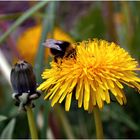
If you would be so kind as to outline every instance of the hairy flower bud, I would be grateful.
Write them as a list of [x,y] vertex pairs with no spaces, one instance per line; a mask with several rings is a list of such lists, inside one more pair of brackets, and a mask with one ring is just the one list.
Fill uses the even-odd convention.
[[11,82],[14,92],[12,96],[16,102],[16,105],[20,107],[20,109],[24,109],[25,111],[25,106],[28,105],[32,105],[32,106],[34,105],[30,102],[33,100],[37,98],[41,95],[39,91],[36,91],[36,79],[31,65],[25,61],[20,61],[16,63],[12,69],[11,73],[11,77],[10,77]]

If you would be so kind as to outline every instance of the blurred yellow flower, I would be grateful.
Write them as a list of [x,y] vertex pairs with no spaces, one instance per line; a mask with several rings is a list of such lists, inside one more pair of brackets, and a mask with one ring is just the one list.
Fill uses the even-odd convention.
[[[42,27],[41,25],[36,25],[36,26],[29,28],[23,32],[20,36],[17,41],[17,48],[24,60],[29,61],[27,62],[33,63],[35,59],[38,48],[40,37],[41,37]],[[73,39],[66,33],[61,29],[57,27],[55,27],[54,30],[54,37],[53,37],[54,39],[66,41],[73,42]],[[48,54],[48,49],[46,49],[45,52],[45,57],[47,60]],[[48,35],[48,38],[50,38],[50,35]]]
[[118,102],[122,105],[126,103],[126,98],[123,89],[125,84],[133,88],[140,90],[140,84],[139,86],[140,78],[137,77],[136,70],[140,70],[139,68],[137,68],[138,64],[136,60],[131,57],[124,49],[114,43],[110,43],[104,40],[99,40],[95,39],[93,40],[83,41],[79,43],[73,45],[76,50],[76,58],[63,58],[60,63],[52,62],[51,65],[51,69],[47,69],[43,72],[42,77],[45,81],[38,87],[38,90],[43,90],[46,94],[45,99],[49,98],[52,100],[51,105],[54,106],[54,104],[58,102],[61,103],[66,97],[65,107],[65,111],[69,111],[73,94],[78,101],[78,105],[79,109],[83,105],[85,110],[92,111],[94,106],[98,106],[101,110],[103,107],[105,102],[109,104],[110,102],[110,94],[112,93],[115,97]]

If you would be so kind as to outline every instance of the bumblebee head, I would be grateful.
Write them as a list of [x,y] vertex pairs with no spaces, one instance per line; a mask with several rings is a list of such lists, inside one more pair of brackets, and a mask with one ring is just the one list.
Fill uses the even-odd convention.
[[47,39],[45,43],[43,43],[44,46],[50,48],[50,49],[54,49],[60,51],[62,51],[61,47],[60,47],[63,43],[63,41],[56,40],[52,39]]

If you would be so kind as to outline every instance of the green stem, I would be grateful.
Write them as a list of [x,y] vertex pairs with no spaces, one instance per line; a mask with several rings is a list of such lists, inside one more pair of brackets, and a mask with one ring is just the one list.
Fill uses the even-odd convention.
[[[41,44],[46,40],[48,33],[53,33],[53,29],[55,20],[56,10],[57,6],[57,2],[55,1],[50,1],[47,6],[44,14],[45,14],[43,22],[43,24],[41,38],[39,44],[38,52],[36,57],[35,66],[35,71],[37,82],[39,85],[42,81],[42,80],[41,76],[40,76],[43,70],[44,66],[44,55],[45,47]],[[48,115],[50,110],[50,106],[49,102],[48,102],[43,101],[42,103],[42,100],[39,100],[35,103],[37,104],[36,106],[35,113],[37,117],[38,111],[39,111],[41,106],[42,106],[46,109],[43,110],[45,110],[43,116],[43,127],[41,131],[41,138],[46,138],[46,131],[48,127]],[[48,64],[49,66],[49,61]]]
[[7,14],[0,14],[0,20],[6,20],[9,19],[7,20],[14,19],[15,19],[19,17],[20,15],[21,17],[21,12],[17,13],[13,13]]
[[[20,12],[16,13],[4,14],[0,14],[0,20],[8,20],[20,18],[19,17],[23,14]],[[35,12],[33,15],[33,17],[36,17],[39,18],[37,17],[42,18],[44,17],[44,14],[40,12]],[[31,16],[31,18],[32,18],[32,17]]]
[[38,139],[37,130],[35,124],[35,120],[34,120],[32,108],[29,106],[26,107],[28,120],[30,131],[32,140],[33,139]]
[[100,115],[100,114],[99,110],[96,106],[93,110],[95,122],[96,132],[96,138],[99,139],[103,139],[104,137],[103,133],[103,129]]
[[61,122],[62,126],[63,127],[68,139],[74,139],[75,138],[73,134],[72,129],[68,120],[66,116],[65,117],[65,113],[62,109],[60,105],[56,105],[55,108],[55,110]]
[[44,55],[45,47],[41,44],[46,40],[48,33],[52,33],[53,31],[54,23],[55,19],[56,11],[57,2],[53,1],[51,2],[49,2],[47,7],[46,8],[45,15],[43,23],[42,30],[41,38],[39,44],[38,52],[36,57],[35,66],[36,76],[38,84],[40,84],[42,80],[41,76],[40,76],[43,70]]
[[[129,3],[125,1],[120,1],[122,9],[121,7],[122,11],[123,16],[124,14],[124,19],[125,23],[124,21],[126,32],[126,36],[125,34],[126,38],[126,41],[127,45],[126,43],[127,48],[132,49],[129,47],[133,47],[131,45],[134,33],[134,26],[132,26],[136,24],[134,24],[134,20],[131,10]],[[129,34],[128,32],[129,30]]]

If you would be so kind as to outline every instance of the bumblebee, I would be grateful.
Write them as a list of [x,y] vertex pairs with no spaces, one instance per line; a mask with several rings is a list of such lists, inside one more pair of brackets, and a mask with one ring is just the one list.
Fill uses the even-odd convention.
[[44,46],[51,49],[50,50],[50,51],[53,56],[54,56],[54,61],[56,62],[58,61],[58,57],[59,58],[63,59],[64,57],[67,58],[72,57],[70,58],[75,58],[76,52],[75,48],[72,46],[72,44],[66,41],[62,41],[53,39],[47,39],[45,43],[43,43]]

